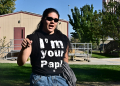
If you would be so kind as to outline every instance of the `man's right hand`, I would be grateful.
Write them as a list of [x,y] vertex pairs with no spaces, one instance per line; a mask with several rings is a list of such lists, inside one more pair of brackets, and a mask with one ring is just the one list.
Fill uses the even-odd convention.
[[21,44],[22,48],[23,49],[24,49],[31,46],[32,42],[32,40],[30,40],[27,38],[25,38],[22,42]]

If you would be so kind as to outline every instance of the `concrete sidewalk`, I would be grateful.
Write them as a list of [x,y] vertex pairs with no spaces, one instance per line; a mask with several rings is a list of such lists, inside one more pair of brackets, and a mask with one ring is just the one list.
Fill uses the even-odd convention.
[[[81,64],[94,65],[120,65],[120,58],[105,58],[101,59],[93,58],[90,59],[90,62],[84,61],[84,59],[83,58],[79,58],[79,57],[75,59],[77,61],[69,61],[69,64],[78,64],[83,65]],[[0,63],[17,63],[17,61],[15,60],[5,60],[1,58],[0,59]],[[29,64],[30,64],[30,61],[25,62]]]
[[[70,61],[69,64],[82,64],[95,65],[120,65],[120,58],[104,58],[102,59],[92,58],[91,57],[90,62],[84,61],[83,59],[78,61]],[[77,59],[77,58],[76,57],[76,59]]]

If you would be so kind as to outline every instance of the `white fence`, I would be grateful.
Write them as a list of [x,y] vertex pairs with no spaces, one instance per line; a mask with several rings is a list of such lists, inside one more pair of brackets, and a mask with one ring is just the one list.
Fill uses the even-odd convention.
[[73,58],[74,61],[74,57],[84,57],[84,61],[85,60],[89,62],[90,62],[90,60],[92,53],[92,43],[71,43],[71,50],[73,51],[69,52],[69,56],[72,56]]
[[19,41],[20,40],[22,41],[23,39],[10,39],[10,42],[5,45],[4,47],[0,48],[0,57],[3,57],[5,59],[16,59],[17,58],[15,54],[15,53],[19,53],[17,52],[21,51],[14,48],[21,48],[21,44],[14,44],[14,41],[17,40]]

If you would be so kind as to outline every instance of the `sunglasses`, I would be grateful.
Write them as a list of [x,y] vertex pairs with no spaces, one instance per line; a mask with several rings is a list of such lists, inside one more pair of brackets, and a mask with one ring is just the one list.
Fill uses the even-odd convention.
[[57,23],[57,22],[60,20],[56,18],[54,19],[51,17],[47,17],[46,20],[50,21],[55,20],[53,21]]

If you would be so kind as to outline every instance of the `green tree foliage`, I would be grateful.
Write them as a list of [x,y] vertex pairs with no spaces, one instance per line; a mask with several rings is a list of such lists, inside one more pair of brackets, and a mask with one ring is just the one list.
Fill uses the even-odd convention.
[[81,36],[83,31],[82,30],[81,26],[80,25],[81,20],[80,19],[81,16],[80,15],[79,9],[76,7],[74,8],[75,12],[74,13],[73,9],[71,9],[72,13],[72,15],[73,19],[72,20],[69,14],[68,16],[70,21],[68,22],[73,26],[73,30],[75,30],[75,32],[71,33],[73,35],[71,36],[75,38],[79,38],[79,40],[81,40]]
[[72,15],[72,19],[70,15],[68,15],[69,19],[69,23],[73,26],[73,30],[76,31],[71,33],[72,35],[72,37],[76,38],[80,38],[78,39],[82,42],[93,42],[91,43],[97,42],[98,46],[100,41],[100,36],[99,32],[101,28],[101,19],[102,21],[101,16],[99,13],[97,13],[96,9],[93,13],[93,5],[89,6],[91,5],[87,5],[83,6],[81,9],[80,7],[80,11],[76,6],[74,9],[71,9]]
[[73,43],[80,43],[79,39],[76,39],[72,37],[70,42]]
[[[99,46],[99,45],[101,37],[102,25],[101,20],[102,22],[102,12],[101,14],[100,10],[98,14],[96,10],[95,11],[93,14],[94,15],[92,19],[92,23],[91,21],[92,25],[92,26],[91,29],[92,27],[93,40],[92,40],[94,44],[94,40],[96,43],[98,47]],[[97,50],[98,48],[97,46]]]
[[104,16],[104,20],[103,21],[105,25],[103,25],[107,27],[104,27],[108,29],[108,30],[107,34],[119,43],[119,44],[118,48],[120,49],[120,3],[116,1],[110,0],[110,2],[108,4],[104,3],[105,9],[104,15],[105,14]]
[[106,20],[106,15],[105,17],[106,13],[107,12],[102,12],[104,11],[100,12],[99,13],[99,17],[101,21],[99,22],[101,22],[100,25],[99,33],[98,33],[102,42],[103,46],[102,49],[103,47],[103,53],[104,51],[104,43],[108,38],[108,30],[109,30],[107,26],[106,25],[107,23],[105,22],[109,20]]
[[0,15],[5,14],[12,13],[15,9],[15,1],[17,0],[0,0]]
[[[116,14],[113,10],[113,5],[115,7],[115,4],[117,3],[110,1],[112,2],[107,3],[109,4],[104,4],[105,6],[106,11],[104,12],[102,13],[104,13],[103,18],[103,27],[109,30],[106,31],[108,31],[107,34],[111,37],[116,40],[117,34],[119,27],[119,20],[118,22],[119,18],[118,20],[119,15]],[[115,9],[117,8],[114,8]]]

